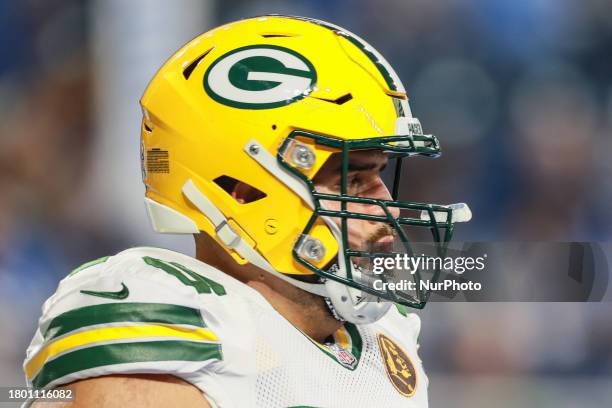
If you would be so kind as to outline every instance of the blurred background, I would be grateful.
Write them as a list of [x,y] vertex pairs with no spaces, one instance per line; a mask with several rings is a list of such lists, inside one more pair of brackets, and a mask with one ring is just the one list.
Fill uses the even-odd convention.
[[[367,39],[394,65],[409,93],[413,110],[426,129],[440,137],[444,154],[439,160],[413,160],[411,178],[405,178],[411,199],[438,202],[468,201],[474,213],[473,221],[457,230],[459,240],[612,241],[612,159],[612,2],[604,0],[445,0],[390,0],[230,1],[179,0],[1,1],[0,6],[0,325],[0,386],[23,384],[21,364],[44,300],[54,292],[58,280],[81,263],[137,245],[163,246],[193,255],[192,238],[154,235],[149,225],[142,202],[139,155],[140,96],[150,78],[165,59],[192,37],[222,23],[259,14],[274,13],[303,15],[332,21]],[[432,303],[421,314],[423,320],[421,355],[430,379],[431,407],[612,407],[612,303]]]

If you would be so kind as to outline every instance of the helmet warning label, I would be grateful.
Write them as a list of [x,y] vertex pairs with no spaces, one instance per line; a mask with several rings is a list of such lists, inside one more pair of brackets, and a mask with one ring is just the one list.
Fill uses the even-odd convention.
[[167,150],[163,150],[159,148],[153,148],[146,151],[146,173],[169,173],[169,153]]

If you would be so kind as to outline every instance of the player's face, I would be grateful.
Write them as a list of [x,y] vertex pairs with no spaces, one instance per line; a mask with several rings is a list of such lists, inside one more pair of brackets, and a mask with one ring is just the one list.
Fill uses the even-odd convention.
[[[381,176],[381,172],[387,164],[388,159],[383,152],[371,150],[350,152],[347,180],[347,194],[351,196],[363,197],[387,200],[391,199],[390,193]],[[360,250],[367,250],[374,247],[380,250],[391,250],[393,245],[393,231],[387,224],[374,221],[355,219],[347,219],[348,237],[350,248]],[[340,195],[341,191],[341,153],[333,154],[313,179],[317,192]],[[383,209],[376,205],[363,204],[348,202],[346,211],[375,215],[385,215]],[[341,207],[341,201],[326,200],[321,202],[327,209],[339,211]],[[390,211],[394,218],[399,215],[399,209],[391,207]],[[341,218],[334,218],[335,222],[340,226]]]

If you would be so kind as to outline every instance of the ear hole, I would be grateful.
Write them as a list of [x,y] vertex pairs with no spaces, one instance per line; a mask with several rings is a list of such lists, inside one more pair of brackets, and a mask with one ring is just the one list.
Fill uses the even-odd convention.
[[245,204],[257,201],[266,197],[266,194],[260,190],[246,183],[226,175],[223,175],[213,180],[214,182],[239,203]]

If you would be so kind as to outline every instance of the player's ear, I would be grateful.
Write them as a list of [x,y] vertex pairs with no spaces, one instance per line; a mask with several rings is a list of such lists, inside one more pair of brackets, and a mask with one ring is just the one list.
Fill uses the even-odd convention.
[[266,196],[266,194],[259,190],[244,182],[238,181],[234,186],[231,192],[232,197],[237,201],[242,204],[249,203],[260,199]]

